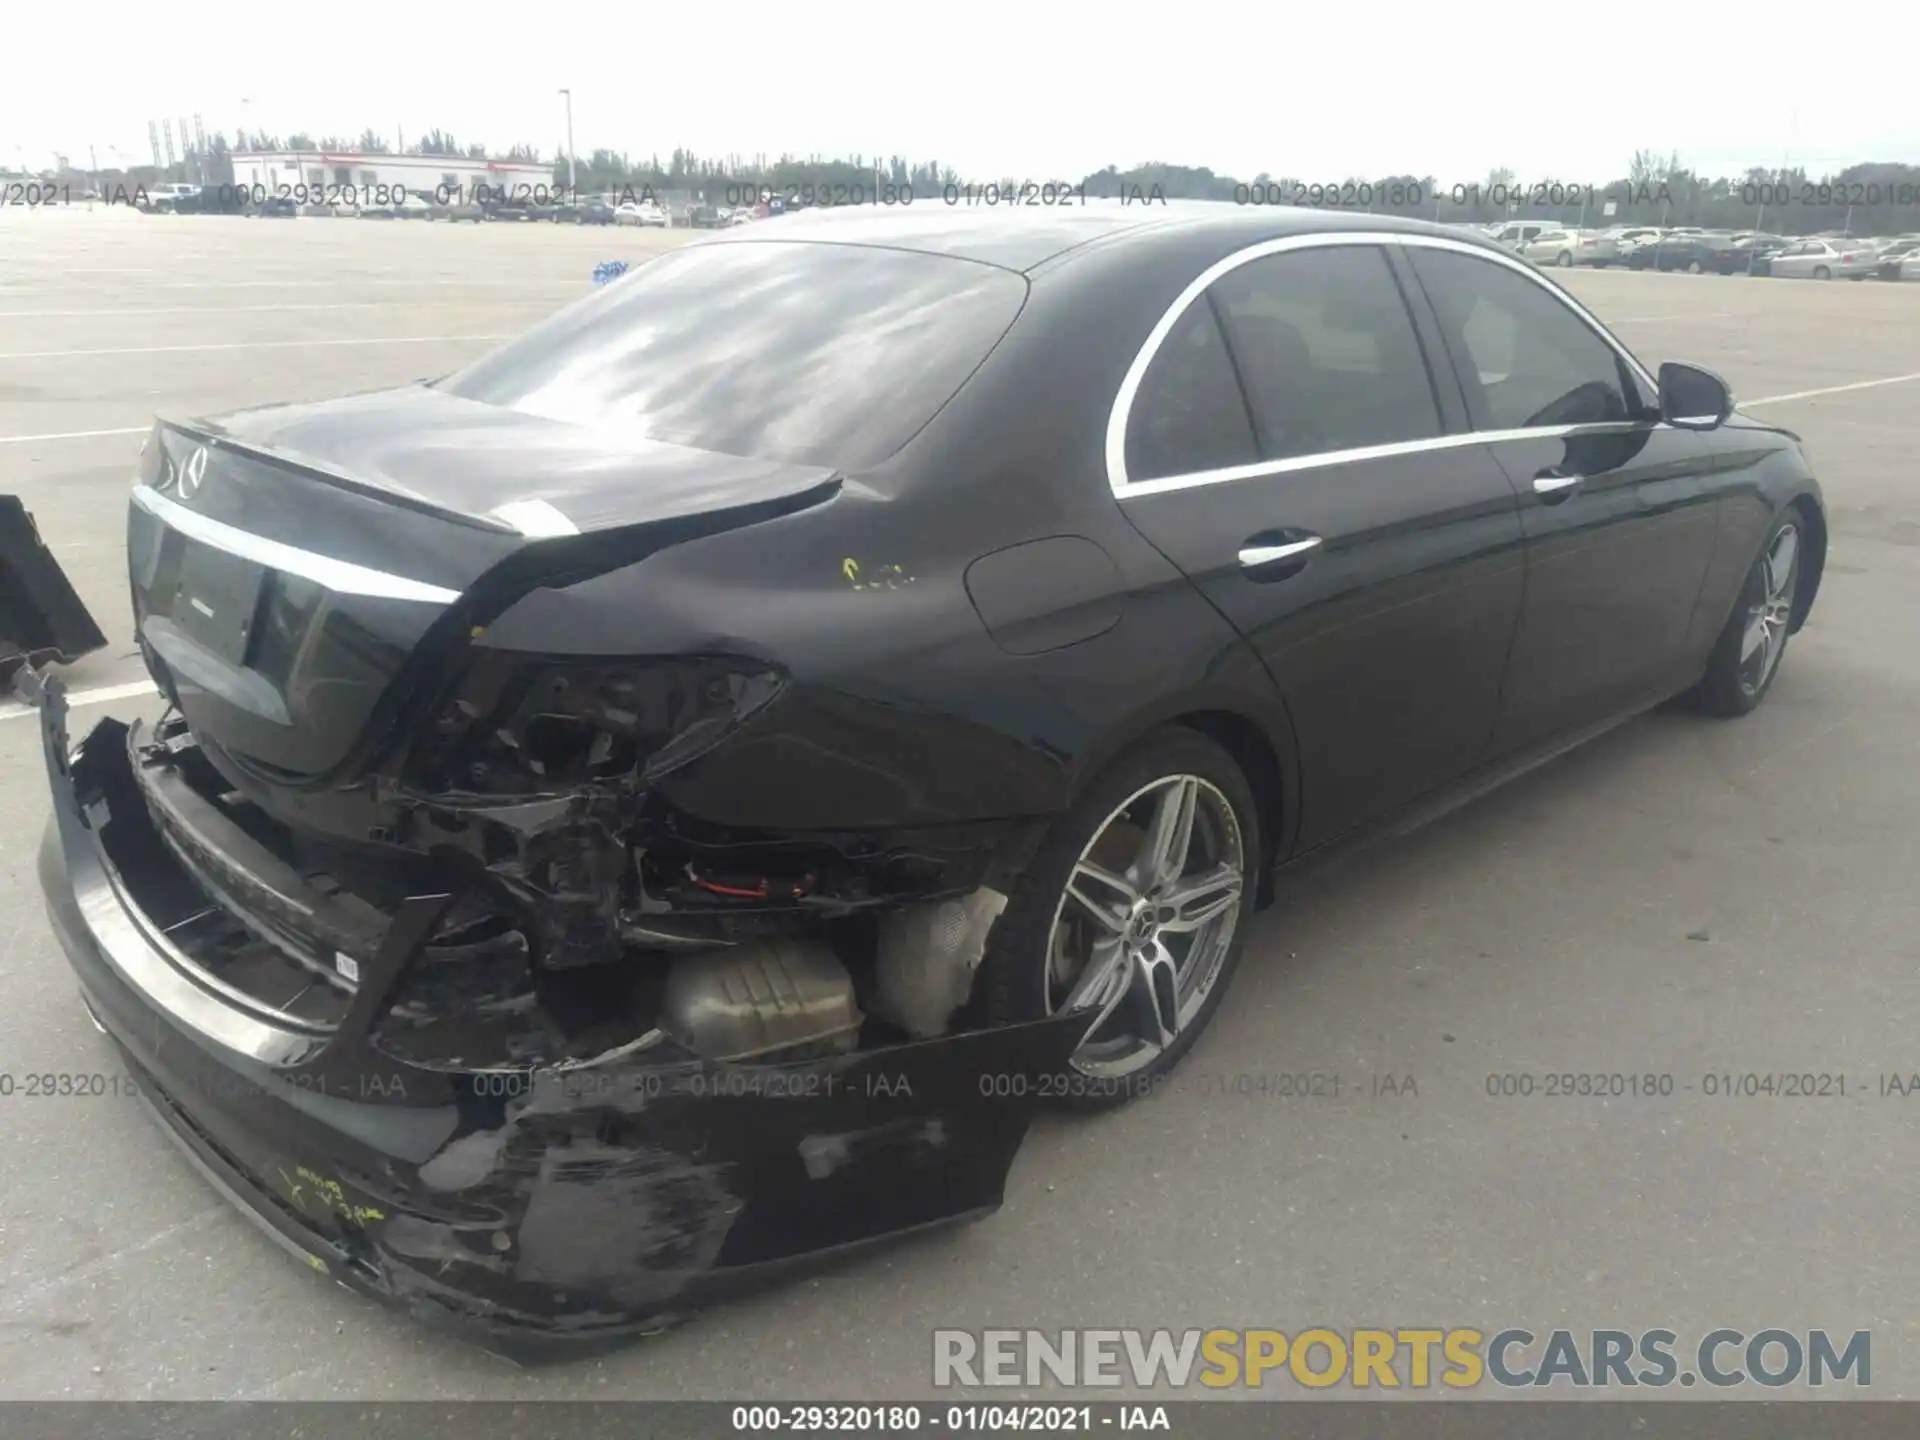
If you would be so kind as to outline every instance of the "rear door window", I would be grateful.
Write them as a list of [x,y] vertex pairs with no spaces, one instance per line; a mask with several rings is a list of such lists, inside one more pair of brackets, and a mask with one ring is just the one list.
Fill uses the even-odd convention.
[[1208,292],[1217,309],[1255,421],[1262,457],[1272,460],[1427,439],[1443,433],[1427,363],[1397,281],[1382,251],[1377,246],[1335,246],[1278,254],[1250,262],[1224,275]]
[[1125,466],[1130,483],[1229,468],[1254,462],[1260,459],[1247,407],[1213,308],[1204,297],[1189,305],[1166,337],[1145,372],[1129,413]]
[[958,391],[1015,321],[1027,293],[1025,278],[1008,269],[946,256],[837,244],[753,241],[694,245],[661,256],[546,320],[519,338],[437,383],[458,396],[562,421],[730,454],[859,469],[880,463],[907,442]]

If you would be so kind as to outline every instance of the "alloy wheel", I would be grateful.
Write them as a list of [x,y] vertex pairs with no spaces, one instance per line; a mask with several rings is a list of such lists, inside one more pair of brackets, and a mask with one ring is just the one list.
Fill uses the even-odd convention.
[[1077,860],[1055,909],[1048,940],[1047,1004],[1050,1014],[1086,1009],[1091,1023],[1071,1062],[1080,1072],[1103,1078],[1124,1078],[1151,1064],[1175,1044],[1200,1013],[1232,949],[1245,883],[1245,842],[1232,806],[1220,789],[1199,776],[1180,774],[1160,778],[1127,797],[1101,824]]
[[1761,598],[1749,607],[1741,644],[1739,676],[1740,689],[1748,696],[1756,695],[1767,683],[1780,659],[1790,623],[1798,584],[1799,533],[1797,527],[1788,523],[1777,532],[1758,565],[1762,583]]

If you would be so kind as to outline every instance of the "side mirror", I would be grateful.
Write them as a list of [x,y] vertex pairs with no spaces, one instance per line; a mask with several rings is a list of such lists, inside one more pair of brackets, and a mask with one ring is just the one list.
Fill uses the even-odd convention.
[[1735,403],[1730,387],[1719,375],[1703,368],[1677,362],[1665,362],[1659,367],[1658,382],[1661,421],[1679,428],[1704,431],[1719,427],[1732,415]]

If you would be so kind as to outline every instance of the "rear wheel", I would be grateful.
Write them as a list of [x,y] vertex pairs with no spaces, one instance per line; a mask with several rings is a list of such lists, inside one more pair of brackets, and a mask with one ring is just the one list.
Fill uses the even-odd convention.
[[1791,509],[1774,527],[1748,575],[1734,609],[1712,653],[1706,673],[1693,694],[1699,710],[1722,717],[1742,716],[1757,707],[1771,686],[1786,648],[1800,581],[1804,535],[1800,512]]
[[1212,1018],[1238,961],[1253,903],[1261,847],[1258,813],[1250,787],[1235,760],[1213,740],[1177,726],[1148,737],[1103,774],[1049,833],[990,934],[977,985],[985,1020],[996,1025],[1029,1021],[1072,1010],[1088,1016],[1086,1036],[1069,1061],[1071,1073],[1048,1088],[1068,1105],[1085,1109],[1108,1108],[1149,1089],[1179,1061]]
[[1573,264],[1573,257],[1570,251],[1563,251],[1557,255],[1556,264],[1562,268],[1570,268]]
[[1823,265],[1815,268],[1813,272],[1813,278],[1824,281],[1832,279],[1832,274],[1829,267]]
[[1703,267],[1701,263],[1697,258],[1688,262],[1687,269],[1688,273],[1693,274],[1699,274],[1703,272]]

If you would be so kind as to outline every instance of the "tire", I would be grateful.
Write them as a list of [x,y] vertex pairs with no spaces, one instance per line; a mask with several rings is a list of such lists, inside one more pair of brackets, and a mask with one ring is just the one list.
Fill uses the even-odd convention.
[[1688,273],[1697,275],[1703,273],[1703,267],[1700,261],[1696,259],[1689,261],[1687,268]]
[[[990,1026],[1043,1019],[1072,998],[1073,985],[1101,982],[1085,1002],[1090,1018],[1105,1011],[1069,1064],[1069,1075],[1047,1091],[1069,1109],[1105,1110],[1152,1089],[1184,1056],[1213,1017],[1238,965],[1252,911],[1263,850],[1256,801],[1240,766],[1219,744],[1196,732],[1171,726],[1146,737],[1101,773],[1049,831],[990,932],[974,988],[974,1011]],[[1145,861],[1151,827],[1188,785],[1189,844],[1177,865],[1160,870],[1158,888]],[[1208,915],[1197,927],[1173,925],[1162,935],[1155,922],[1174,916],[1179,891],[1166,889],[1166,877],[1177,873],[1189,881],[1216,876],[1213,885],[1190,886],[1189,906]],[[1100,867],[1111,880],[1139,874],[1138,902],[1129,908],[1121,892],[1084,877],[1084,867]],[[1097,937],[1108,953],[1103,959],[1087,944]],[[1109,912],[1102,924],[1087,895]],[[1175,1017],[1171,1040],[1164,1026],[1169,1009]],[[1158,1029],[1152,1041],[1133,1031]],[[1238,872],[1231,898],[1226,876]],[[1068,882],[1081,874],[1073,896]]]
[[1832,279],[1832,274],[1829,267],[1823,265],[1815,268],[1813,272],[1813,279],[1824,281]]
[[1563,251],[1558,254],[1556,261],[1557,266],[1561,268],[1569,268],[1574,264],[1571,252]]
[[[1804,568],[1801,563],[1807,541],[1805,516],[1792,507],[1775,521],[1749,570],[1737,600],[1711,654],[1706,672],[1691,694],[1696,709],[1715,717],[1732,718],[1748,714],[1763,701],[1778,673],[1789,638]],[[1762,627],[1759,643],[1770,648],[1763,658],[1751,652],[1755,626]]]

